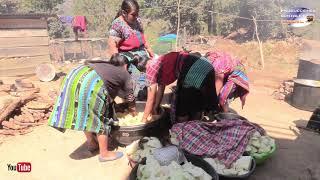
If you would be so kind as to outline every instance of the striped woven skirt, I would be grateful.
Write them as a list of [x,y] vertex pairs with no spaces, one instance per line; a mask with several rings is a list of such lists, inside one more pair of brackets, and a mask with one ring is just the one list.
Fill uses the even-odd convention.
[[244,106],[245,102],[245,97],[249,92],[249,80],[243,68],[239,64],[238,68],[233,71],[228,77],[227,81],[224,83],[223,87],[220,92],[219,99],[219,103],[222,107],[225,104],[229,104],[232,100],[238,97],[240,97],[242,103],[242,107]]
[[60,129],[68,129],[91,132],[102,134],[103,133],[110,133],[109,118],[111,117],[110,104],[111,100],[105,87],[103,81],[99,75],[91,68],[87,66],[81,66],[72,70],[65,78],[63,82],[60,94],[56,101],[55,105],[48,122],[48,125]]
[[177,82],[176,98],[172,108],[175,112],[175,115],[172,111],[171,113],[172,118],[173,124],[177,116],[183,116],[187,115],[190,117],[197,113],[210,110],[214,111],[218,109],[218,98],[216,93],[215,85],[215,72],[213,67],[207,59],[201,57],[200,59],[194,60],[185,59],[184,63]]

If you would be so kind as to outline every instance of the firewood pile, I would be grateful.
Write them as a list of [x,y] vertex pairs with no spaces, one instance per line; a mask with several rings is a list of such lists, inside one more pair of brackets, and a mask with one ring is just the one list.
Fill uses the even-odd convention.
[[53,102],[54,97],[50,98],[49,99],[50,95],[43,97],[39,94],[40,90],[39,88],[35,88],[33,84],[29,82],[27,83],[23,82],[17,79],[15,84],[0,84],[0,91],[5,92],[9,94],[15,98],[5,103],[5,104],[0,110],[0,135],[20,135],[28,133],[32,131],[33,127],[45,124],[51,113],[53,106]]
[[287,81],[283,81],[280,85],[278,89],[273,93],[274,98],[278,100],[285,100],[286,98],[290,98],[290,97],[293,92],[294,82],[291,80],[285,80]]

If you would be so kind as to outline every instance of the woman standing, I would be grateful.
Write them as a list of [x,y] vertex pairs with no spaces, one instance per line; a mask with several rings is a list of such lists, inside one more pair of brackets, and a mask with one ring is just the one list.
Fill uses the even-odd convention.
[[150,114],[157,114],[164,92],[165,86],[170,84],[177,80],[176,98],[171,107],[172,113],[172,120],[174,123],[177,119],[178,123],[190,119],[197,119],[201,118],[201,113],[209,109],[216,110],[218,105],[218,99],[216,93],[212,93],[216,91],[214,82],[215,78],[214,74],[214,70],[211,64],[206,58],[184,52],[171,52],[151,61],[147,65],[147,70],[148,94],[146,106],[144,112],[143,121],[146,121]]
[[229,106],[230,100],[240,97],[242,104],[242,108],[245,104],[245,99],[249,92],[249,80],[245,72],[245,69],[242,63],[238,60],[233,58],[228,54],[224,52],[217,51],[213,52],[209,52],[205,55],[211,62],[214,67],[216,74],[216,82],[215,80],[216,88],[216,92],[219,97],[219,103],[224,112],[229,112]]
[[115,160],[123,156],[122,152],[112,152],[108,151],[108,135],[111,129],[110,122],[115,115],[112,104],[114,99],[120,90],[124,92],[125,98],[129,103],[129,111],[134,115],[136,114],[135,107],[135,101],[132,89],[132,83],[127,68],[128,60],[124,57],[116,54],[111,57],[110,62],[101,61],[99,62],[90,62],[85,65],[80,66],[74,69],[68,74],[64,80],[60,95],[57,100],[52,113],[49,119],[48,125],[60,129],[69,129],[83,131],[87,139],[88,149],[90,151],[100,150],[99,162]]
[[135,54],[141,57],[146,56],[152,58],[154,55],[152,50],[146,41],[146,40],[140,18],[138,18],[139,14],[139,6],[136,0],[124,0],[122,3],[121,8],[118,13],[115,19],[112,23],[109,33],[109,39],[108,43],[112,54],[116,53],[120,53],[126,55],[130,62]]
[[[129,62],[132,62],[136,57],[140,57],[147,60],[153,57],[154,54],[151,48],[148,44],[145,37],[144,32],[140,18],[138,18],[139,14],[139,6],[136,0],[124,0],[118,13],[115,19],[112,23],[109,33],[109,37],[108,44],[112,54],[116,53],[120,53],[128,58]],[[138,92],[144,88],[145,75],[140,71],[133,65],[129,65],[129,71],[134,83],[134,93],[135,97],[138,97]]]

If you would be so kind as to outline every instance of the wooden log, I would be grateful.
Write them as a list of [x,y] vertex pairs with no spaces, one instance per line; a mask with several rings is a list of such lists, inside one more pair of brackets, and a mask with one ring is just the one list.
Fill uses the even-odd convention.
[[28,122],[33,123],[36,121],[32,114],[29,112],[24,112],[23,114],[25,118],[24,122]]
[[14,124],[12,120],[8,121],[4,121],[2,122],[2,126],[7,127],[7,128],[17,130],[22,129],[24,128],[19,125],[15,124]]
[[13,136],[18,134],[18,132],[13,130],[0,129],[0,134],[5,135],[9,135]]
[[31,123],[16,121],[17,120],[13,121],[15,124],[25,127],[33,127],[42,125],[45,123]]
[[23,130],[19,130],[19,134],[22,135],[24,135],[32,132],[34,130],[30,129],[27,129]]
[[16,79],[15,81],[15,85],[18,89],[29,88],[34,88],[34,84],[30,81],[22,79]]
[[19,98],[20,99],[15,100],[11,103],[5,108],[0,112],[0,123],[7,119],[16,108],[19,108],[24,105],[31,100],[35,99],[38,95],[34,93],[38,92],[40,91],[33,91],[24,96]]
[[0,85],[0,91],[9,93],[11,91],[15,91],[16,89],[14,84],[4,84]]
[[15,91],[20,92],[34,91],[40,91],[40,88],[19,88]]

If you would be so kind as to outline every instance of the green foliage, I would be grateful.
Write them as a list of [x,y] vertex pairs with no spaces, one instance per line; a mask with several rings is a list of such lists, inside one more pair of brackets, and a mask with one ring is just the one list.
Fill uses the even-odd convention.
[[[315,9],[319,13],[315,16],[319,17],[320,7],[320,1],[310,0],[181,0],[180,9],[180,32],[183,36],[183,30],[185,29],[188,35],[207,34],[226,36],[235,31],[241,28],[247,29],[249,33],[240,36],[246,40],[251,40],[254,29],[254,23],[250,20],[254,15],[257,20],[276,20],[274,21],[258,21],[258,29],[261,39],[264,40],[275,38],[284,38],[288,31],[303,37],[318,37],[319,33],[315,29],[319,28],[319,23],[303,28],[290,29],[279,21],[281,18],[281,9],[301,6]],[[161,35],[171,33],[176,33],[177,29],[177,6],[178,0],[137,0],[140,6],[140,17],[142,18],[145,31],[149,41],[153,44],[155,39]],[[73,12],[64,12],[64,15],[84,15],[88,18],[90,36],[104,37],[108,35],[110,25],[119,9],[123,0],[74,0],[73,5]],[[58,5],[66,0],[0,0],[0,13],[12,13],[16,12],[23,13],[55,13]],[[49,25],[50,33],[54,37],[64,37],[65,28],[56,21],[50,20],[52,24]],[[244,17],[249,19],[238,18],[239,16]]]
[[0,14],[6,14],[13,13],[17,11],[17,8],[18,0],[0,0]]
[[19,9],[21,12],[28,13],[32,12],[35,13],[53,13],[55,9],[54,8],[59,4],[63,3],[64,0],[21,0]]
[[64,25],[63,25],[59,19],[54,17],[49,17],[47,21],[48,21],[48,26],[49,36],[52,38],[65,38],[70,36],[70,31],[68,31]]
[[163,34],[165,34],[171,29],[168,29],[169,24],[170,23],[161,19],[152,21],[151,21],[147,19],[142,19],[144,28],[144,32],[147,38],[147,40],[151,45],[155,44],[159,36]]
[[121,1],[113,0],[77,0],[77,2],[75,5],[74,10],[74,14],[79,15],[84,15],[88,19],[89,27],[92,36],[98,36],[103,37],[107,36],[107,33],[110,27],[110,25],[117,13],[120,7]]

